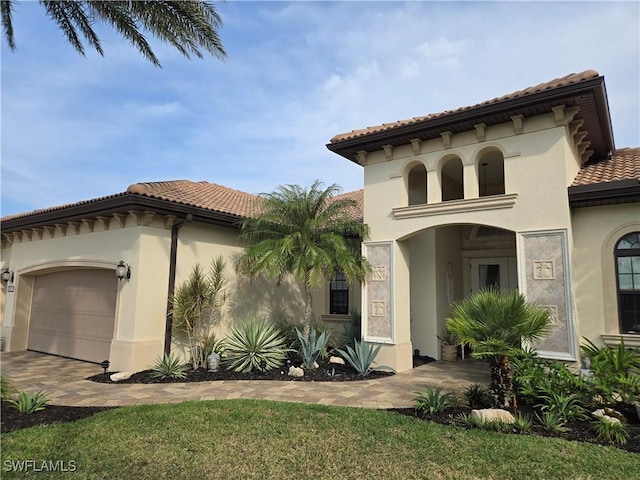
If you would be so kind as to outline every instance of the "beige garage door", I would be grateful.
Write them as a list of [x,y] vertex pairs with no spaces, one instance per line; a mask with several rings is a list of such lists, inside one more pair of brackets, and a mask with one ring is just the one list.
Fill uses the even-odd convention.
[[114,327],[117,286],[117,278],[112,270],[82,269],[50,273],[35,277],[29,326],[28,349],[95,362],[100,362],[109,358],[110,348]]

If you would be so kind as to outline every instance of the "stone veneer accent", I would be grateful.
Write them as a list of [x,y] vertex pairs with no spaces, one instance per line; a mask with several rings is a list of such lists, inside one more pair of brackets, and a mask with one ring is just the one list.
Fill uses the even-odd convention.
[[571,299],[570,276],[566,232],[562,230],[546,231],[530,232],[519,234],[520,246],[519,250],[521,274],[521,291],[525,294],[528,301],[537,303],[549,309],[552,316],[552,327],[548,336],[532,345],[542,357],[566,360],[577,360],[576,338]]
[[365,318],[366,322],[365,333],[365,340],[379,342],[393,342],[392,313],[392,241],[383,243],[371,243],[365,244],[367,259],[372,267],[372,271],[365,285]]

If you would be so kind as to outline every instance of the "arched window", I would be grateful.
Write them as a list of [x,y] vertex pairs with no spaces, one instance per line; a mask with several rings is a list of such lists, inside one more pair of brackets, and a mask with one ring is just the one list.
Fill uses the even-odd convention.
[[504,159],[502,153],[498,151],[492,151],[483,155],[480,159],[478,165],[478,189],[480,197],[494,195],[505,194],[504,163]]
[[463,199],[464,197],[463,172],[463,168],[462,161],[458,158],[452,158],[443,165],[441,172],[442,198],[443,201]]
[[619,240],[615,247],[616,269],[620,333],[640,334],[640,232],[633,232],[626,235]]
[[427,204],[427,174],[425,166],[421,164],[413,167],[409,172],[407,181],[408,193],[408,204],[411,205]]

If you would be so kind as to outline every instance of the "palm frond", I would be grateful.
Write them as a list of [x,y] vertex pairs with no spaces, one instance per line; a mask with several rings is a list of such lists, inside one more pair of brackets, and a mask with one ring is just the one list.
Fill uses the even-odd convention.
[[14,36],[12,16],[13,10],[13,0],[0,0],[0,13],[2,20],[2,26],[5,38],[7,43],[11,50],[15,50],[16,48],[15,40]]

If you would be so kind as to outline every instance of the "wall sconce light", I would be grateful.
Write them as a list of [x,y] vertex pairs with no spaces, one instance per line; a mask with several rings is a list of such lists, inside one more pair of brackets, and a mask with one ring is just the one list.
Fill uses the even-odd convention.
[[131,276],[131,271],[130,266],[123,261],[121,260],[116,267],[115,272],[116,275],[119,280],[127,279],[125,280],[129,281]]
[[14,278],[14,273],[5,268],[0,274],[0,278],[4,283],[13,282]]

